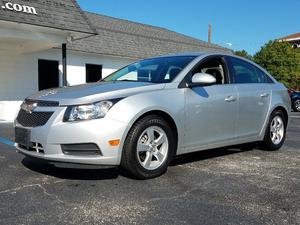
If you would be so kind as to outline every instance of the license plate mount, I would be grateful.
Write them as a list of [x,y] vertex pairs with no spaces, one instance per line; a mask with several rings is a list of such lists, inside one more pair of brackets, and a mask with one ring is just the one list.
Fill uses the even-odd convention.
[[28,129],[17,127],[15,127],[15,142],[21,145],[28,147],[30,146],[31,133],[32,132]]

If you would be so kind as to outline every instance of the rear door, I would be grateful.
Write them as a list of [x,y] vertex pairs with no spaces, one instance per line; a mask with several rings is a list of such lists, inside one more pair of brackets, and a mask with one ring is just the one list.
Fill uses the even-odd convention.
[[232,57],[226,57],[228,58],[231,77],[232,82],[236,85],[239,101],[238,107],[237,130],[237,137],[240,138],[254,137],[258,136],[261,131],[266,120],[270,104],[271,92],[270,85],[267,83],[271,81],[259,68],[252,64],[248,62],[238,58]]

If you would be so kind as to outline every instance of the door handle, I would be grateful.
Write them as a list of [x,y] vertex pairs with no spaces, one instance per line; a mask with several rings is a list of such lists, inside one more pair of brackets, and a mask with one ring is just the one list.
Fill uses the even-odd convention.
[[270,95],[267,93],[261,93],[260,97],[261,95],[262,99],[264,97],[268,97]]
[[229,96],[225,98],[225,101],[228,102],[233,102],[237,99],[233,96]]

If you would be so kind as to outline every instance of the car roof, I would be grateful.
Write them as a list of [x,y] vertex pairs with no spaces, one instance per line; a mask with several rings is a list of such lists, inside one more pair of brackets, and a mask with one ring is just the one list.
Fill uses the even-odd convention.
[[178,53],[163,55],[155,57],[150,58],[152,59],[168,57],[197,57],[207,55],[205,56],[212,55],[227,55],[231,56],[233,55],[232,53],[224,52],[212,52],[206,51],[208,52],[186,52]]

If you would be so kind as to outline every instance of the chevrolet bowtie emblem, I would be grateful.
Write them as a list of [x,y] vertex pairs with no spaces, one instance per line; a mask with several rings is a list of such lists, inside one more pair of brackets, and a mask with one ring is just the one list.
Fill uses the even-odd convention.
[[22,109],[26,112],[31,114],[35,109],[37,107],[37,103],[29,103],[23,102],[21,106],[21,110]]

